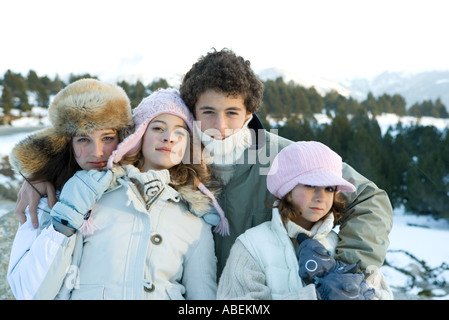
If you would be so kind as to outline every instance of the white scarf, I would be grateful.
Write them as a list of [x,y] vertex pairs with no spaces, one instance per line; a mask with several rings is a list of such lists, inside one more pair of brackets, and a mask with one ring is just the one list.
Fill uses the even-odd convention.
[[299,233],[304,233],[309,237],[320,241],[325,238],[327,234],[331,231],[333,227],[334,217],[332,213],[327,216],[327,217],[316,222],[314,224],[310,230],[307,230],[291,221],[284,222],[284,225],[290,238],[296,238]]
[[251,145],[252,141],[251,132],[248,127],[248,123],[252,120],[252,114],[251,117],[246,121],[241,129],[226,138],[222,140],[218,140],[214,139],[205,133],[201,131],[196,122],[194,122],[194,131],[201,137],[201,141],[205,148],[204,159],[207,164],[222,165],[232,165],[236,164],[238,159],[242,156],[245,150]]

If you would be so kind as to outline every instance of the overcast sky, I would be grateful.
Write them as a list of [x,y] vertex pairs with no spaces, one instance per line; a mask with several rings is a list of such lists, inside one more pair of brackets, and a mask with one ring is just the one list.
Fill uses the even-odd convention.
[[256,71],[273,67],[285,69],[297,75],[311,75],[336,79],[372,76],[387,71],[419,72],[425,70],[449,70],[449,1],[445,0],[378,0],[374,1],[358,0],[225,0],[162,0],[156,1],[146,0],[1,0],[0,5],[0,75],[8,69],[26,75],[31,68],[41,75],[94,74],[106,81],[119,74],[141,74],[149,78],[174,74],[183,75],[199,57],[205,54],[213,47],[220,49],[226,46],[249,60]]

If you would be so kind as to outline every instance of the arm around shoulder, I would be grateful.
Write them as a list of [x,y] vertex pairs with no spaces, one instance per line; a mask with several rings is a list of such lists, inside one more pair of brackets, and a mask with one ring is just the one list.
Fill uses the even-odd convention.
[[365,270],[368,266],[373,265],[379,267],[383,264],[389,244],[388,236],[391,230],[393,222],[393,212],[391,204],[387,194],[385,191],[377,187],[377,185],[360,174],[347,164],[343,164],[343,177],[355,185],[357,189],[354,193],[344,193],[347,200],[339,235],[340,240],[337,246],[336,254],[336,258],[350,264],[357,263],[362,270]]

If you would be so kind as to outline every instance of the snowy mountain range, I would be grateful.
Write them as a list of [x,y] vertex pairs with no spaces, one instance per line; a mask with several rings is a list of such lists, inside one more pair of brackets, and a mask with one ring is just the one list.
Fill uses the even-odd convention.
[[301,86],[308,88],[314,86],[318,93],[324,96],[328,92],[334,90],[343,96],[346,97],[350,96],[351,91],[341,85],[338,81],[321,77],[310,75],[303,75],[299,76],[288,71],[287,70],[273,67],[273,68],[264,69],[256,73],[262,81],[272,80],[276,80],[277,78],[282,77],[285,83],[289,83],[291,81]]
[[449,111],[449,71],[428,71],[414,74],[399,72],[385,72],[371,78],[365,78],[347,79],[340,81],[312,76],[298,76],[287,71],[277,68],[269,68],[257,72],[259,76],[263,81],[269,80],[274,80],[279,77],[283,77],[285,83],[291,81],[308,88],[314,86],[319,93],[323,95],[332,90],[335,90],[345,97],[352,97],[358,101],[362,101],[366,99],[368,93],[372,92],[375,97],[381,96],[385,93],[390,95],[399,94],[405,98],[407,104],[407,108],[411,106],[415,103],[420,103],[425,100],[430,100],[434,101],[439,97]]

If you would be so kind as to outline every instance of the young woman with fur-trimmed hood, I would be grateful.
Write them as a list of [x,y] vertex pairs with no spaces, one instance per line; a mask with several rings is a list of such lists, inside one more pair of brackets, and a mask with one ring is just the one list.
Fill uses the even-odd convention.
[[[202,183],[209,180],[204,164],[182,163],[189,144],[192,116],[174,89],[159,90],[143,100],[133,113],[136,131],[121,142],[109,158],[107,171],[91,170],[79,171],[65,183],[60,193],[59,200],[52,209],[40,210],[39,222],[41,226],[37,231],[28,222],[20,227],[12,250],[8,275],[8,279],[16,298],[31,299],[215,299],[216,289],[216,261],[211,226],[204,221],[216,221],[218,231],[224,234],[227,230],[227,222],[212,193]],[[113,165],[119,161],[124,165]]]

